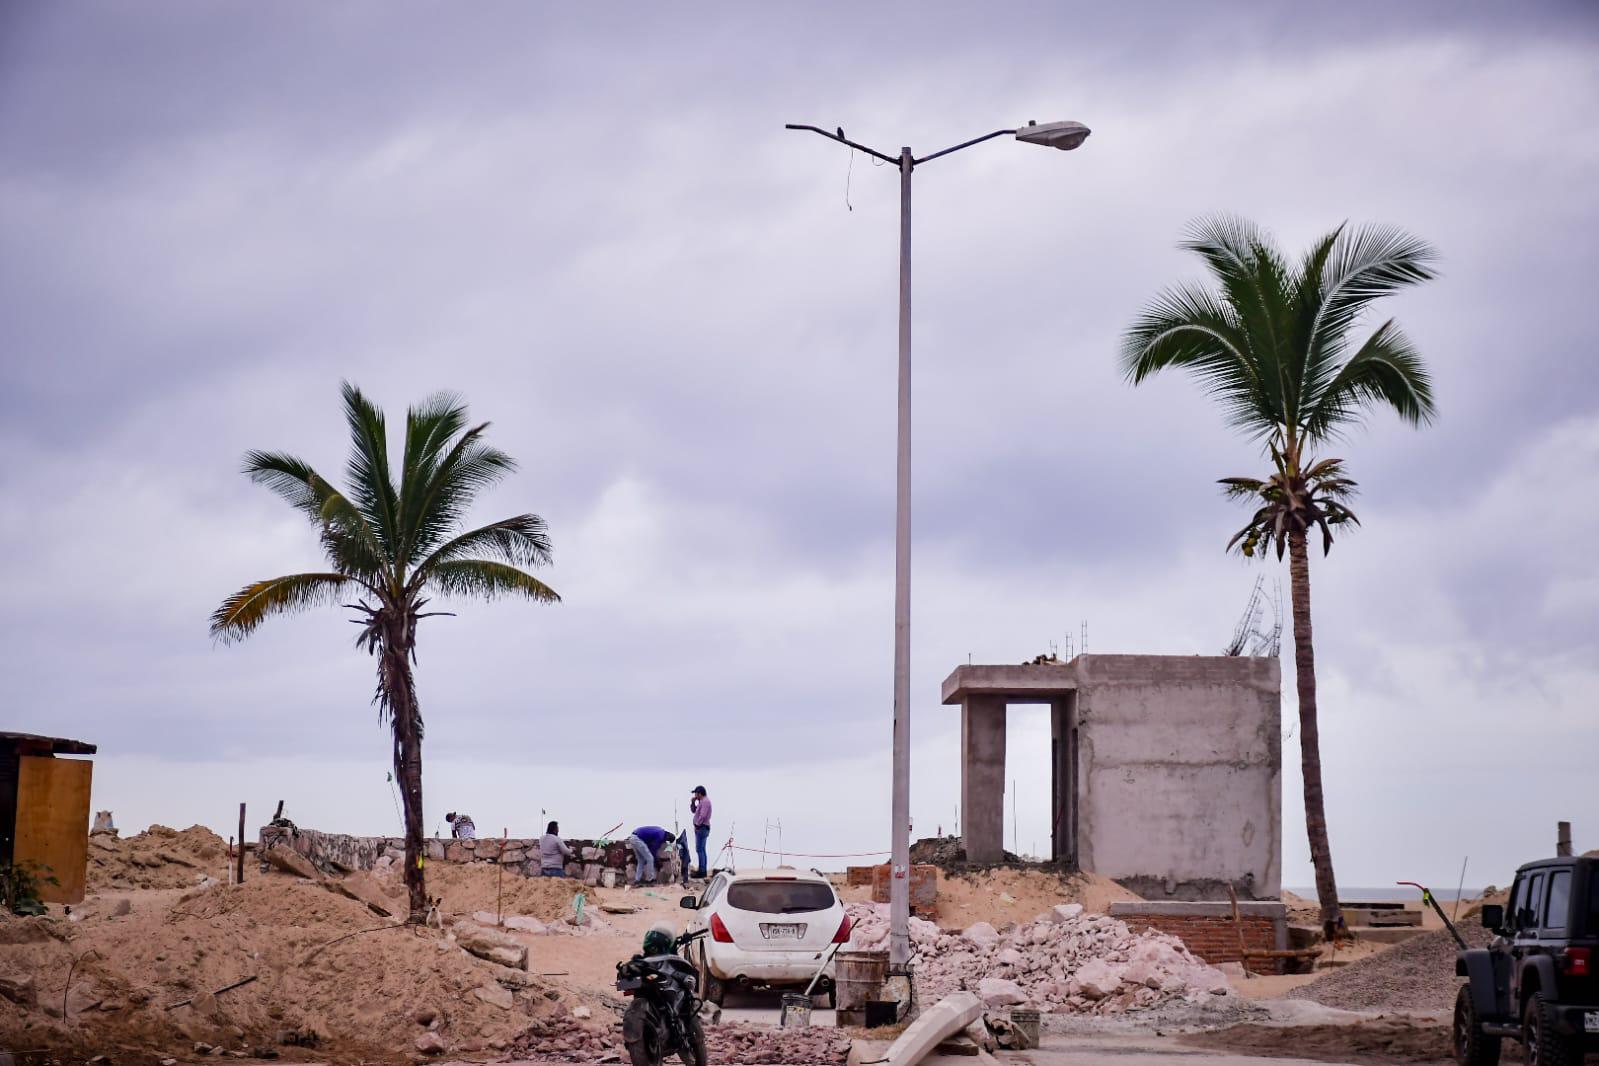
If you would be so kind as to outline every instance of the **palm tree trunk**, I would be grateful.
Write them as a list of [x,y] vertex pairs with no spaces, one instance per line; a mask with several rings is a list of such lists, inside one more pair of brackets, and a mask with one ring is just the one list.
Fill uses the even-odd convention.
[[421,723],[410,666],[410,646],[405,634],[395,633],[385,644],[380,678],[385,691],[394,739],[394,771],[401,791],[405,836],[404,879],[408,894],[409,922],[418,923],[425,921],[428,908],[423,865],[423,827],[421,737]]
[[1324,935],[1330,942],[1341,919],[1326,820],[1320,756],[1307,546],[1304,532],[1291,532],[1289,536],[1289,548],[1296,676],[1299,710],[1303,787],[1306,824]]

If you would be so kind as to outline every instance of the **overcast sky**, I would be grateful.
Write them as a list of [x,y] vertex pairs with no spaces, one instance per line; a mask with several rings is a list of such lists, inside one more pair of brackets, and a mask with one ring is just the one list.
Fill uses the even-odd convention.
[[[37,3],[0,7],[0,649],[8,691],[2,725],[98,742],[94,801],[127,829],[204,822],[226,833],[241,799],[261,818],[280,797],[302,826],[396,833],[386,737],[369,702],[375,673],[337,609],[274,621],[241,646],[213,646],[206,616],[247,581],[320,566],[312,529],[238,470],[248,448],[289,449],[333,474],[346,454],[337,384],[354,380],[392,414],[440,388],[461,391],[522,469],[480,502],[481,519],[535,510],[551,524],[560,606],[466,604],[420,634],[428,829],[461,807],[486,831],[536,832],[549,812],[572,835],[678,816],[693,784],[710,787],[722,826],[754,846],[780,820],[786,848],[826,854],[886,848],[890,725],[897,182],[893,171],[783,123],[832,126],[892,154],[904,143],[924,154],[1001,126],[1072,117],[1095,133],[1071,155],[999,140],[917,170],[913,813],[918,834],[954,829],[958,711],[938,705],[939,682],[960,662],[1020,662],[1087,628],[1090,652],[1217,653],[1259,576],[1286,573],[1221,551],[1245,515],[1216,492],[1215,478],[1262,471],[1262,458],[1185,377],[1129,388],[1116,371],[1117,335],[1159,288],[1199,273],[1174,244],[1195,216],[1229,210],[1259,221],[1293,251],[1343,220],[1402,224],[1441,250],[1442,278],[1389,303],[1435,372],[1439,422],[1419,432],[1381,416],[1337,447],[1361,483],[1361,530],[1312,563],[1328,814],[1341,882],[1374,886],[1400,879],[1505,883],[1517,862],[1549,852],[1557,818],[1575,819],[1579,844],[1599,846],[1593,779],[1599,760],[1599,379],[1590,309],[1599,279],[1599,14],[1587,3],[735,5]],[[1048,848],[1044,714],[1017,708],[1012,742],[1022,850]],[[1292,683],[1285,680],[1284,883],[1308,884]]]

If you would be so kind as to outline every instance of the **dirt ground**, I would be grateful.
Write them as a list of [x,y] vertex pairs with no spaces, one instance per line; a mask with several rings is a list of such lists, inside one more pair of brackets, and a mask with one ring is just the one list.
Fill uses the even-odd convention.
[[1211,1050],[1223,1050],[1267,1057],[1285,1057],[1346,1064],[1443,1064],[1452,1062],[1449,1027],[1441,1024],[1400,1018],[1380,1018],[1344,1024],[1304,1025],[1289,1027],[1247,1024],[1211,1032],[1190,1034],[1178,1038],[1183,1045]]
[[[36,918],[0,917],[0,976],[16,995],[0,995],[0,1048],[118,1052],[118,1061],[144,1061],[211,1045],[237,1057],[280,1056],[287,1060],[401,1062],[417,1056],[416,1039],[433,1032],[452,1054],[492,1058],[532,1024],[581,1018],[588,1029],[608,1031],[616,1015],[611,989],[615,963],[633,953],[653,920],[678,921],[677,894],[587,890],[584,900],[599,932],[506,933],[529,948],[528,972],[514,972],[466,953],[445,929],[409,927],[375,914],[363,899],[401,914],[404,896],[397,876],[352,875],[341,883],[359,900],[331,891],[326,884],[249,868],[243,886],[226,885],[173,849],[165,833],[118,850],[143,856],[156,840],[181,860],[142,865],[102,849],[111,858],[95,883],[101,887],[141,880],[163,883],[197,875],[206,883],[194,888],[112,888],[91,892],[83,904]],[[445,922],[495,906],[498,872],[491,866],[455,867],[438,864],[429,869],[430,893],[441,896]],[[504,877],[503,912],[558,924],[571,911],[576,882]],[[634,914],[605,914],[605,905],[639,906]]]
[[[84,904],[35,919],[0,918],[0,1029],[0,1048],[110,1053],[118,1064],[196,1059],[211,1047],[234,1057],[274,1056],[289,1061],[401,1063],[420,1060],[419,1039],[457,1059],[488,1060],[541,1048],[565,1061],[600,1061],[614,1046],[614,965],[634,952],[652,923],[682,924],[676,887],[584,891],[585,911],[596,920],[581,933],[566,923],[580,887],[573,881],[528,879],[485,865],[432,864],[428,869],[430,894],[440,898],[443,928],[403,927],[404,892],[397,871],[351,874],[335,885],[276,872],[263,874],[248,854],[246,884],[231,886],[227,844],[200,826],[180,831],[157,826],[128,839],[98,835],[91,841],[90,893]],[[1094,913],[1135,895],[1100,877],[1007,868],[941,877],[938,923],[950,929],[1025,921],[1059,903],[1075,901]],[[1194,1045],[1266,1054],[1287,1045],[1301,1058],[1351,1062],[1432,1062],[1447,1036],[1438,1026],[1382,1018],[1357,1024],[1277,1028],[1248,1025],[1188,1038]],[[530,952],[527,971],[512,972],[463,951],[450,927],[476,914],[490,924],[497,907],[505,915],[538,919],[556,932],[504,932]],[[1336,961],[1363,960],[1359,965],[1304,977],[1237,979],[1234,987],[1248,1000],[1276,999],[1310,982],[1329,982],[1298,994],[1339,993],[1339,985],[1380,979],[1388,946],[1361,942],[1341,949]],[[1392,956],[1397,973],[1421,956],[1414,949]],[[869,889],[844,889],[848,900],[866,899]],[[729,1032],[733,1050],[754,1038]]]

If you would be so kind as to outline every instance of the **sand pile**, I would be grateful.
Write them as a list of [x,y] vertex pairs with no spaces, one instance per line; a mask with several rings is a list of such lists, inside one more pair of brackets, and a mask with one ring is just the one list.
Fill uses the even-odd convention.
[[976,921],[984,921],[997,926],[1020,921],[1064,903],[1078,903],[1091,913],[1106,914],[1112,902],[1141,900],[1139,896],[1107,878],[1088,873],[1066,874],[1050,870],[998,868],[979,872],[947,874],[940,879],[936,920],[945,927],[962,928]]
[[[1458,947],[1445,929],[1422,933],[1389,949],[1329,973],[1288,993],[1293,998],[1308,999],[1330,1006],[1349,1010],[1388,1009],[1427,1011],[1451,1009],[1462,981],[1454,975],[1455,959]],[[1491,935],[1485,930],[1468,924],[1459,927],[1461,934],[1471,946],[1486,946]]]
[[[585,893],[588,908],[594,908],[599,894],[595,889],[585,889],[580,881],[554,878],[529,878],[508,869],[501,875],[493,864],[431,863],[426,868],[428,895],[442,898],[441,909],[447,913],[469,915],[479,911],[495,912],[497,891],[502,893],[501,911],[505,915],[528,916],[547,923],[572,915],[574,896],[580,891]],[[386,885],[402,883],[401,870],[395,869],[378,874],[375,879]]]
[[[821,1028],[789,1029],[734,1023],[705,1027],[707,1056],[712,1064],[806,1064],[810,1066],[841,1066],[849,1059],[850,1039],[835,1029]],[[548,1062],[598,1063],[618,1061],[618,1053],[625,1053],[618,1023],[603,1023],[560,1015],[533,1024],[516,1038],[509,1051],[511,1058]]]
[[[79,922],[35,918],[36,929],[8,921],[0,930],[8,946],[0,954],[0,989],[31,979],[32,990],[0,1001],[0,1046],[65,1048],[122,1046],[177,1049],[201,1042],[240,1052],[291,1045],[318,1048],[317,1054],[387,1058],[421,1049],[418,1039],[439,1051],[502,1050],[529,1022],[572,1006],[535,976],[472,958],[440,931],[400,926],[376,917],[361,903],[329,892],[314,882],[260,875],[241,886],[218,885],[188,893],[175,902],[144,897],[124,913],[125,900],[101,897]],[[218,990],[252,976],[255,980],[219,995]],[[60,1018],[64,992],[70,1025]]]
[[116,889],[194,887],[208,877],[221,881],[227,879],[228,851],[226,842],[208,829],[198,825],[179,831],[160,825],[152,825],[145,831],[128,838],[120,838],[108,833],[93,833],[89,837],[87,880],[88,892],[100,892]]
[[[1002,933],[987,923],[976,923],[957,936],[921,919],[911,919],[911,941],[917,956],[917,996],[929,1004],[956,990],[971,989],[994,1008],[1028,1004],[1045,1010],[1092,1014],[1110,1014],[1183,1000],[1193,1001],[1230,992],[1225,976],[1190,954],[1179,939],[1152,931],[1134,932],[1120,920],[1086,912],[1082,906],[1068,903]],[[888,907],[855,903],[848,908],[855,925],[848,949],[867,950],[887,947]]]

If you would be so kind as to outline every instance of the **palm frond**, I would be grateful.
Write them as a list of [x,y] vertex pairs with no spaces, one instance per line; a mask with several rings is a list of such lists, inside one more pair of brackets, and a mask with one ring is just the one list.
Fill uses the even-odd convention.
[[516,469],[515,461],[507,454],[482,442],[481,438],[489,424],[485,423],[465,432],[439,463],[419,496],[421,501],[415,525],[410,531],[405,560],[408,565],[429,553],[459,527],[476,495]]
[[401,476],[400,514],[407,541],[400,554],[409,564],[416,554],[410,550],[417,527],[426,508],[427,491],[443,458],[449,454],[453,440],[466,429],[468,408],[459,395],[441,391],[408,410]]
[[1129,381],[1136,385],[1159,371],[1172,368],[1191,370],[1205,389],[1221,401],[1232,423],[1252,433],[1269,431],[1270,419],[1261,417],[1261,410],[1271,404],[1263,385],[1246,334],[1231,305],[1194,286],[1178,286],[1161,293],[1124,334],[1121,347],[1122,371]]
[[1425,424],[1435,416],[1436,409],[1432,393],[1431,377],[1418,352],[1403,331],[1390,319],[1382,324],[1328,382],[1306,422],[1306,428],[1312,439],[1327,439],[1341,427],[1356,422],[1365,408],[1376,404],[1390,408],[1403,420],[1413,425]]
[[352,383],[344,382],[341,387],[352,444],[347,467],[352,499],[371,528],[386,557],[395,561],[402,536],[398,510],[398,501],[390,472],[384,416],[379,408],[370,401]]
[[519,567],[538,567],[551,563],[553,549],[544,520],[537,515],[523,514],[462,533],[441,545],[417,565],[413,584],[419,588],[432,570],[444,562],[478,555]]
[[213,637],[226,642],[237,641],[249,635],[267,618],[273,615],[297,612],[315,606],[337,602],[339,591],[354,581],[351,577],[337,573],[303,573],[256,582],[227,598],[210,618],[210,630]]
[[560,602],[559,594],[527,572],[507,564],[486,559],[455,559],[441,562],[430,569],[427,585],[448,596],[469,596],[484,599],[493,599],[503,596],[517,596],[548,603]]
[[242,469],[252,482],[266,487],[315,522],[320,523],[322,507],[330,495],[336,494],[336,490],[305,461],[285,453],[260,451],[251,451],[246,454]]

